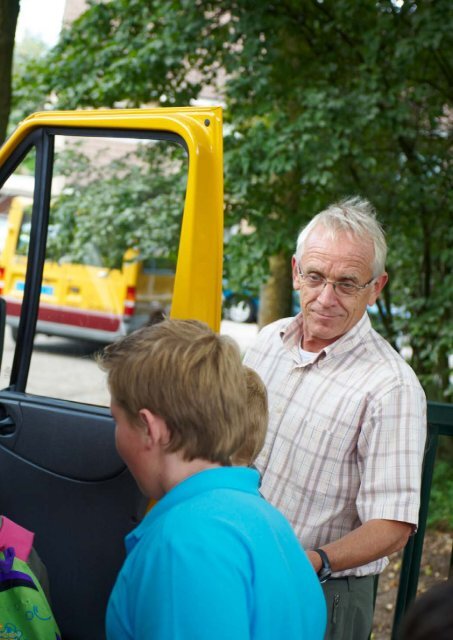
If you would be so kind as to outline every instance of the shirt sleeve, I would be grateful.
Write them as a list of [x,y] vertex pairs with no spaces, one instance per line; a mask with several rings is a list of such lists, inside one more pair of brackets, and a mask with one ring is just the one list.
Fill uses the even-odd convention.
[[370,403],[361,430],[358,442],[358,461],[361,478],[361,483],[356,502],[359,516],[363,522],[373,519],[385,519],[411,523],[417,527],[420,501],[421,473],[426,435],[426,398],[420,385],[403,383],[395,385]]

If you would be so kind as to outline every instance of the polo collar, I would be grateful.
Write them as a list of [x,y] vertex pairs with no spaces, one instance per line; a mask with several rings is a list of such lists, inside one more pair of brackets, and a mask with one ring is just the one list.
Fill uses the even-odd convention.
[[126,536],[125,543],[128,554],[145,534],[156,520],[175,506],[201,493],[217,489],[230,489],[253,494],[260,495],[258,490],[260,475],[256,469],[245,467],[221,467],[212,469],[206,469],[187,478],[175,486],[152,507],[143,520],[135,529]]

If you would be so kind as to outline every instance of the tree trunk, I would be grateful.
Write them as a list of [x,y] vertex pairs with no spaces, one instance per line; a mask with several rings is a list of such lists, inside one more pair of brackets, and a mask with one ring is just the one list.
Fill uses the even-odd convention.
[[260,302],[258,318],[258,324],[261,327],[280,318],[291,315],[292,299],[291,260],[287,254],[281,253],[269,258],[270,274],[269,278],[265,284],[261,286],[260,297]]
[[19,10],[20,0],[0,0],[0,145],[5,140],[11,104],[11,90],[12,68],[15,34]]

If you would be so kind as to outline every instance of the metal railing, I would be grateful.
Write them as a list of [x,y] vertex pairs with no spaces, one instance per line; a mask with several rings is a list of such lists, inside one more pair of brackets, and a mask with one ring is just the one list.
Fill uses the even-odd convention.
[[[407,609],[416,597],[424,539],[426,528],[434,467],[438,444],[439,436],[448,436],[453,437],[453,404],[428,402],[428,432],[422,476],[421,498],[418,529],[416,534],[410,538],[404,550],[392,629],[392,640],[397,640],[399,627]],[[450,561],[450,578],[453,573],[453,549]]]

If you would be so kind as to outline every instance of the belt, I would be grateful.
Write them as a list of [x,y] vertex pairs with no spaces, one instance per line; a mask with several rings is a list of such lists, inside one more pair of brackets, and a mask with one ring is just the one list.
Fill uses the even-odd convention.
[[351,575],[339,577],[332,577],[327,580],[324,584],[325,587],[331,584],[333,589],[335,582],[340,588],[340,584],[343,584],[343,588],[349,591],[353,591],[356,589],[362,588],[371,589],[371,584],[368,588],[366,578],[374,581],[377,576],[371,574],[364,576],[357,576]]

